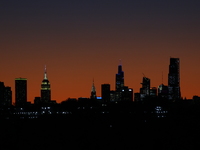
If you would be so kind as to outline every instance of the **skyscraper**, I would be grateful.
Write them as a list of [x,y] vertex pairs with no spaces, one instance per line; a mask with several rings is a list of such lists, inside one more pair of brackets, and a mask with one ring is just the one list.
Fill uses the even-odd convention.
[[116,92],[115,97],[116,101],[120,101],[122,97],[122,91],[124,87],[124,72],[122,70],[122,66],[120,61],[120,64],[118,66],[118,73],[116,75]]
[[146,77],[143,77],[143,80],[141,84],[142,84],[142,88],[140,88],[140,92],[141,100],[142,100],[146,97],[150,95],[150,79]]
[[44,103],[49,103],[51,100],[51,94],[50,83],[47,77],[47,70],[45,65],[44,76],[44,78],[41,85],[41,102]]
[[27,79],[25,78],[15,78],[15,105],[17,106],[21,105],[25,105],[27,102]]
[[7,86],[5,88],[4,82],[0,82],[0,106],[11,106],[12,104],[12,94],[11,87]]
[[177,100],[181,98],[180,87],[180,62],[179,58],[170,58],[169,72],[168,77],[168,84],[169,100],[173,100],[173,101]]
[[102,84],[101,87],[101,91],[102,95],[101,93],[103,102],[104,103],[110,102],[110,84]]
[[4,105],[9,106],[13,105],[12,104],[12,94],[11,87],[7,86],[5,87],[4,100]]
[[92,99],[96,99],[96,90],[94,85],[94,81],[93,79],[92,89],[91,90],[91,94],[90,98]]

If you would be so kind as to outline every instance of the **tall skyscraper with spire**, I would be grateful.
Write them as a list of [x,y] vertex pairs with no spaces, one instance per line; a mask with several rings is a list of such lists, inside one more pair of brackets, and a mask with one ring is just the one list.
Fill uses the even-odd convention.
[[180,87],[180,62],[179,58],[170,58],[169,72],[168,77],[168,86],[169,92],[168,90],[169,94],[169,100],[177,100],[181,98]]
[[120,64],[118,66],[118,73],[116,75],[116,92],[115,97],[116,101],[120,101],[122,97],[122,91],[124,87],[124,72],[122,70],[122,66],[121,61],[120,59]]
[[45,65],[44,74],[44,78],[41,85],[41,102],[44,103],[49,103],[51,100],[51,94],[50,83],[47,77],[47,70]]
[[91,90],[91,94],[90,98],[92,99],[96,99],[96,89],[94,85],[94,78],[93,80],[92,89]]

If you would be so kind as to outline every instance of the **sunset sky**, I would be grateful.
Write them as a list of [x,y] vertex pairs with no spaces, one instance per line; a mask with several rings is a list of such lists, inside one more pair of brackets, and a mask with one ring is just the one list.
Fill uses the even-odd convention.
[[35,96],[40,96],[40,87],[43,79],[44,67],[46,64],[47,68],[48,78],[51,84],[52,100],[60,102],[69,98],[89,97],[91,89],[93,78],[98,96],[101,96],[101,84],[107,83],[111,84],[111,89],[115,90],[115,77],[120,58],[122,62],[125,78],[125,85],[133,88],[134,92],[138,92],[141,85],[143,74],[147,77],[151,79],[151,87],[158,87],[162,82],[162,71],[163,73],[163,84],[168,85],[168,74],[170,57],[180,58],[180,70],[181,96],[191,99],[193,95],[200,95],[200,9],[200,0],[168,0],[164,1],[160,0],[73,0],[69,1],[65,0],[0,0],[0,81],[6,85],[12,87],[13,95],[13,103],[15,94],[14,83],[14,79],[20,77],[27,78],[28,86],[28,101],[33,102]]

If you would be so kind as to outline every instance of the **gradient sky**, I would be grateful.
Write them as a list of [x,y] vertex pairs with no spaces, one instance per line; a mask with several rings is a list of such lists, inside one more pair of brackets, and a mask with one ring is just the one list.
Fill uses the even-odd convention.
[[101,84],[107,83],[111,83],[111,89],[115,90],[115,76],[120,59],[122,59],[123,70],[125,75],[125,85],[133,88],[134,92],[139,92],[143,75],[151,79],[151,87],[156,87],[162,83],[162,71],[163,73],[163,83],[167,86],[168,69],[170,57],[176,57],[180,58],[180,70],[181,96],[191,99],[193,95],[200,95],[200,91],[199,87],[200,83],[200,58],[200,0],[168,0],[164,1],[158,0],[77,0],[70,1],[62,0],[0,0],[0,7],[0,81],[4,82],[6,86],[12,86],[14,102],[14,78],[21,77],[27,78],[28,82],[28,101],[33,102],[35,96],[40,96],[40,88],[43,77],[44,66],[47,65],[48,78],[51,84],[52,100],[60,102],[68,98],[89,97],[93,79],[94,79],[98,97],[101,96]]

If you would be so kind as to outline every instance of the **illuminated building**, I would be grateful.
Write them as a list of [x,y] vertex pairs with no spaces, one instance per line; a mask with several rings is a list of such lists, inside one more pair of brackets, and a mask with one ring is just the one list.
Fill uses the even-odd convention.
[[91,94],[90,98],[92,99],[96,99],[96,90],[94,85],[94,81],[93,79],[92,89],[91,90]]
[[116,101],[120,101],[122,98],[122,91],[124,87],[124,72],[122,71],[122,67],[121,62],[119,66],[118,64],[118,73],[116,75],[116,88],[115,99]]
[[51,94],[50,83],[47,77],[47,72],[46,67],[45,65],[44,78],[41,85],[41,102],[44,103],[49,103],[51,100]]
[[103,103],[111,102],[110,101],[110,84],[102,84],[101,87],[102,99]]
[[27,79],[25,78],[16,78],[15,81],[15,105],[17,106],[21,105],[25,105],[27,102]]
[[180,62],[179,58],[170,58],[169,72],[168,75],[168,82],[169,96],[169,100],[177,100],[181,98],[180,89]]
[[146,77],[143,77],[143,82],[140,84],[142,84],[142,88],[140,88],[140,97],[142,101],[143,99],[150,95],[150,79]]

